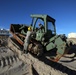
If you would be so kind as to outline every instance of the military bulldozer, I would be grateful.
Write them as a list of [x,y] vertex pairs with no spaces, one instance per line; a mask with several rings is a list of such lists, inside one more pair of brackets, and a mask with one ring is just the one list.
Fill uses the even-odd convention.
[[[64,34],[62,35],[58,35],[56,34],[55,19],[54,19],[51,17],[47,15],[31,15],[32,19],[32,23],[30,25],[21,24],[11,24],[10,27],[10,32],[11,32],[13,36],[8,39],[10,39],[9,42],[13,41],[12,42],[12,45],[16,47],[20,48],[21,51],[23,51],[24,44],[24,40],[26,37],[28,29],[29,26],[31,26],[32,29],[35,34],[31,36],[31,38],[30,43],[28,47],[28,51],[38,56],[40,56],[47,52],[53,51],[54,52],[53,50],[55,50],[55,57],[50,56],[52,57],[49,58],[53,61],[57,62],[61,57],[67,53],[68,53],[71,43],[69,43],[67,42],[67,38]],[[11,47],[10,47],[11,49],[13,48]]]

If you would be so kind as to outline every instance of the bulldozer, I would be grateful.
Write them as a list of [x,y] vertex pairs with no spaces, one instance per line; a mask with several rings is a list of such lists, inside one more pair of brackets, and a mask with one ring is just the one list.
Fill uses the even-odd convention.
[[[51,17],[48,15],[44,15],[32,14],[31,17],[32,17],[32,21],[30,25],[22,24],[11,24],[10,27],[10,33],[13,35],[9,38],[9,42],[13,41],[12,42],[12,45],[15,47],[21,48],[20,49],[23,53],[24,41],[25,40],[27,35],[28,27],[31,26],[33,32],[35,32],[35,34],[31,35],[31,38],[30,43],[28,47],[28,51],[36,55],[36,56],[40,56],[41,57],[44,53],[46,54],[48,52],[54,52],[55,56],[54,56],[50,54],[50,58],[49,59],[55,62],[56,62],[63,56],[68,53],[71,45],[71,44],[72,43],[67,41],[67,36],[66,38],[65,34],[59,35],[58,36],[56,32],[55,19]],[[9,46],[9,48],[13,49],[12,48],[12,47]]]

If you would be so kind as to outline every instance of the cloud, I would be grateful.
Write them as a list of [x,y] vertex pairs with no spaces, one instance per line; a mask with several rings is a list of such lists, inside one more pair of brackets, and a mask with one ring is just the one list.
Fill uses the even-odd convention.
[[76,38],[76,33],[73,32],[68,34],[68,38]]

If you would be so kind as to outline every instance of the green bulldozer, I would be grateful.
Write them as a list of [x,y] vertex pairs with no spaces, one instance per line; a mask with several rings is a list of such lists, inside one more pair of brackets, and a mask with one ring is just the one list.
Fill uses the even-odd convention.
[[[26,37],[29,25],[30,27],[31,25],[33,32],[34,30],[35,34],[31,36],[31,38],[30,43],[28,47],[28,51],[38,56],[40,56],[44,54],[44,53],[46,54],[48,52],[53,52],[51,53],[50,54],[50,60],[57,62],[63,55],[67,54],[70,48],[71,44],[71,42],[67,42],[67,38],[64,34],[60,35],[57,35],[56,30],[55,23],[55,19],[54,19],[51,17],[47,15],[31,15],[32,19],[32,21],[30,25],[22,24],[11,24],[10,27],[10,32],[11,32],[13,36],[9,38],[11,39],[9,40],[12,40],[14,46],[19,46],[22,52],[24,46],[23,43],[24,45],[24,40]],[[53,57],[52,53],[53,54],[54,52],[55,56]],[[41,28],[39,26],[40,24]]]

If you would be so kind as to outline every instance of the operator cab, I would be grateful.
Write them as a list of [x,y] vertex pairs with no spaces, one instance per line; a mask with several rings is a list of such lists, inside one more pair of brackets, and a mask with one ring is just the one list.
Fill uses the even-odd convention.
[[[55,35],[56,35],[55,23],[55,19],[54,19],[47,15],[31,15],[32,19],[32,23],[31,24],[33,28],[33,31],[37,32],[36,33],[36,40],[41,41],[42,41],[42,39],[48,38],[46,39],[48,39]],[[45,37],[45,38],[44,38],[44,37]]]

